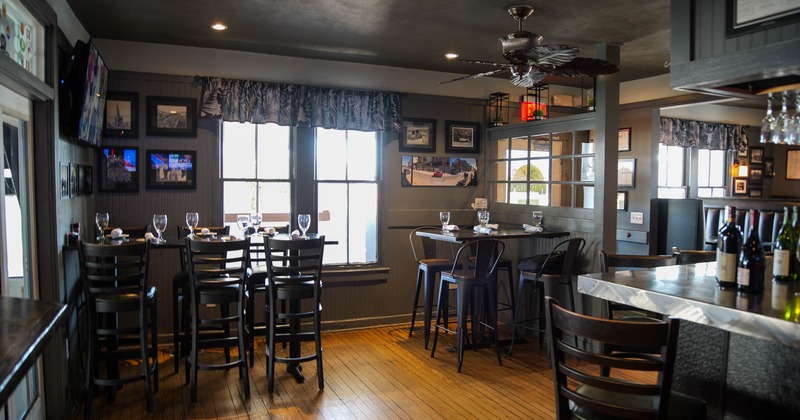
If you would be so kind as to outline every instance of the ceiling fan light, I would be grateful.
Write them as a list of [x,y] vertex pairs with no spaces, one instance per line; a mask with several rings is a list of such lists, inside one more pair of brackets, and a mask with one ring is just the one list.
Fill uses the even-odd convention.
[[459,54],[451,52],[450,53],[446,53],[445,56],[446,59],[455,59],[459,57]]
[[215,23],[211,25],[211,28],[217,31],[223,31],[227,29],[228,28],[227,25],[226,25],[222,23]]

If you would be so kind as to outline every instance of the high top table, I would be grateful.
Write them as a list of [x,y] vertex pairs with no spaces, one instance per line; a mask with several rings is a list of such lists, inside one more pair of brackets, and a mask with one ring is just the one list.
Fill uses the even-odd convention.
[[673,387],[677,390],[706,400],[711,418],[800,418],[800,297],[800,283],[774,283],[767,278],[764,294],[741,294],[732,289],[721,289],[716,284],[716,262],[668,266],[651,269],[629,270],[600,274],[586,274],[578,277],[578,289],[581,293],[690,321],[681,323]]

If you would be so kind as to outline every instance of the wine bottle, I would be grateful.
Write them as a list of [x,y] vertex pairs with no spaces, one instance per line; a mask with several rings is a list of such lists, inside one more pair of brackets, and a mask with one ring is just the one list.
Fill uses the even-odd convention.
[[[796,259],[797,268],[800,272],[800,208],[797,206],[793,206],[793,232],[794,236],[793,240],[794,250],[792,254]],[[800,273],[796,273],[796,280],[800,280]]]
[[790,222],[790,214],[788,206],[784,208],[784,221],[778,233],[774,247],[773,271],[774,281],[788,281],[795,280],[797,275],[797,263],[796,256],[792,254],[796,245],[794,245],[794,236],[793,229]]
[[736,224],[736,206],[725,206],[726,220],[718,235],[718,243],[716,256],[717,266],[717,282],[720,287],[736,287],[737,260],[741,243],[741,234]]
[[764,289],[764,277],[765,267],[764,254],[755,221],[758,214],[757,210],[750,209],[750,232],[747,239],[744,243],[740,253],[737,272],[737,283],[740,292],[751,293],[763,293]]

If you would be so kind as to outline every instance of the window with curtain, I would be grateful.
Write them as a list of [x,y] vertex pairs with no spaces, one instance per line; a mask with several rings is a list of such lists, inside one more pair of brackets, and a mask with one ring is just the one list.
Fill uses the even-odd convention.
[[687,198],[687,177],[686,173],[688,149],[680,146],[668,146],[663,144],[659,144],[658,167],[658,198]]

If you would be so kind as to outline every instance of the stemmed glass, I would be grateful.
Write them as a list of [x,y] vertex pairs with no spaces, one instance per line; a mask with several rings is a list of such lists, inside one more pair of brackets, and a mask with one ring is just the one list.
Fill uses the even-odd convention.
[[786,130],[789,118],[788,113],[788,94],[784,92],[782,99],[781,111],[773,124],[772,137],[772,144],[786,144]]
[[255,213],[250,214],[250,222],[251,226],[253,226],[255,230],[255,233],[258,233],[259,228],[261,223],[262,223],[262,214],[259,212]]
[[162,237],[162,232],[165,231],[167,224],[167,215],[163,214],[157,214],[153,216],[153,226],[156,231],[158,235],[157,240],[158,243],[163,243],[166,241]]
[[771,141],[772,132],[775,122],[775,118],[772,114],[772,93],[769,93],[767,100],[767,109],[765,117],[762,120],[760,134],[760,143],[767,143]]
[[185,220],[187,226],[189,230],[189,237],[194,238],[195,236],[195,230],[199,222],[199,214],[196,212],[187,212]]
[[795,111],[793,117],[790,119],[787,130],[787,143],[791,145],[800,145],[800,90],[795,91]]
[[306,232],[309,228],[311,219],[309,214],[299,214],[298,217],[298,225],[300,229],[302,232],[302,237],[306,237]]
[[489,220],[489,215],[490,215],[489,211],[485,210],[481,210],[477,212],[478,216],[479,223],[481,227],[485,227]]
[[246,228],[249,226],[249,221],[250,219],[248,215],[244,214],[241,214],[237,216],[237,225],[239,229],[242,233],[244,236]]
[[540,211],[533,211],[532,214],[532,226],[536,227],[540,227],[542,223],[542,212]]
[[440,220],[442,224],[442,229],[443,231],[447,230],[446,228],[449,223],[450,217],[450,212],[448,211],[441,211],[440,214]]
[[104,233],[109,224],[109,213],[102,213],[98,212],[95,217],[95,221],[99,231],[99,235],[97,239],[100,242],[104,237]]

